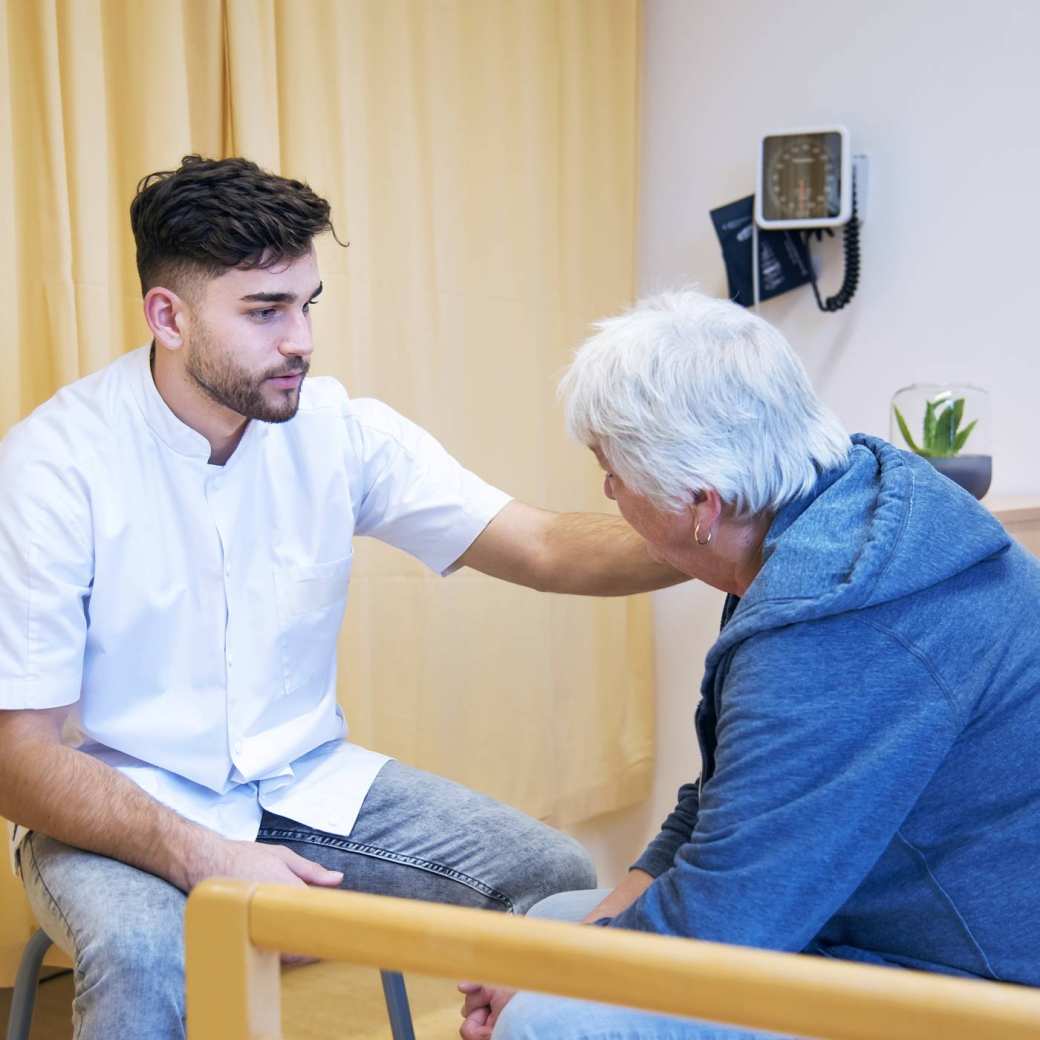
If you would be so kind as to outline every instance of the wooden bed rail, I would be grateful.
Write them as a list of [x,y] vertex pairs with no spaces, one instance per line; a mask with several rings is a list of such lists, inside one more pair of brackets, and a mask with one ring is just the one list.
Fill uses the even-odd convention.
[[1040,990],[733,946],[546,921],[380,896],[213,879],[197,887],[188,900],[186,918],[188,1040],[277,1040],[281,1038],[279,952],[441,977],[476,980],[802,1036],[844,1040],[1040,1040]]

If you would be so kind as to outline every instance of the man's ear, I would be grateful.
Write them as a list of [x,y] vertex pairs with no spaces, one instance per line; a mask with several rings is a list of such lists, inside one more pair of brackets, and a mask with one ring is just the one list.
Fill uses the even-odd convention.
[[172,350],[180,349],[183,344],[183,333],[187,316],[187,308],[183,299],[176,293],[164,287],[152,287],[145,296],[143,303],[144,314],[154,338],[159,345]]

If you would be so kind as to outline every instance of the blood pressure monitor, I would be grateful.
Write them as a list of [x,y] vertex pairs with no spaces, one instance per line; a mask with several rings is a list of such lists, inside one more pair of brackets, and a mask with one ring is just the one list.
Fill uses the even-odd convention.
[[759,150],[754,222],[761,228],[773,230],[827,228],[847,224],[853,211],[852,157],[850,153],[848,131],[840,126],[807,128],[769,133],[763,136]]

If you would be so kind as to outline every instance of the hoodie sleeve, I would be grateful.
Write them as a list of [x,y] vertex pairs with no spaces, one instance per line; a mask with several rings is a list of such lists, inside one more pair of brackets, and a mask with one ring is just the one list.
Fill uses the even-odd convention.
[[666,871],[672,864],[677,851],[690,841],[697,820],[699,796],[697,783],[688,783],[680,786],[676,807],[662,824],[660,832],[630,869],[639,869],[656,878]]
[[[680,787],[675,808],[664,822],[658,835],[649,844],[647,848],[630,869],[639,869],[656,878],[671,866],[677,851],[691,839],[698,815],[700,786],[698,782],[690,782]],[[728,593],[723,608],[720,629],[724,628],[740,603],[740,598]]]
[[892,632],[860,618],[845,615],[793,625],[755,635],[734,649],[720,692],[714,771],[702,784],[695,828],[673,863],[632,906],[613,920],[612,926],[781,950],[801,951],[857,888],[888,845],[955,740],[961,724],[944,687],[926,659]]

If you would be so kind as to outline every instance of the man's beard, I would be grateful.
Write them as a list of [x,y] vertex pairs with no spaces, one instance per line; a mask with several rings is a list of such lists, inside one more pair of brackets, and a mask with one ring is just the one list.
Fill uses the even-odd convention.
[[304,378],[309,368],[309,363],[301,357],[288,357],[283,365],[256,376],[241,368],[230,354],[222,354],[216,349],[207,329],[201,327],[194,338],[185,365],[187,374],[204,394],[215,402],[247,418],[272,423],[285,422],[293,418],[299,406],[301,383],[292,390],[277,390],[273,401],[265,397],[263,390],[265,380],[275,377],[300,374]]

